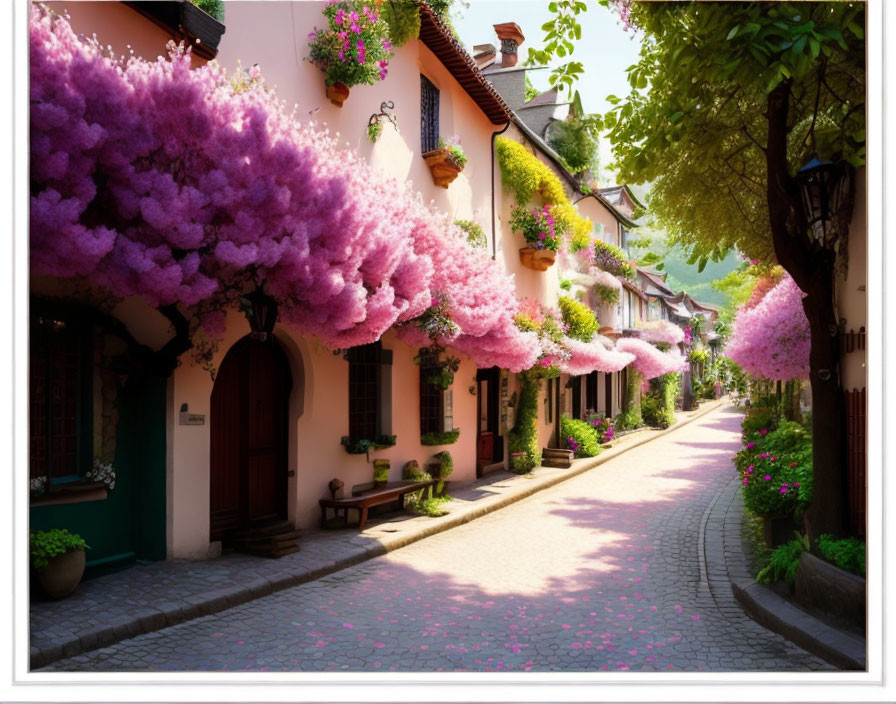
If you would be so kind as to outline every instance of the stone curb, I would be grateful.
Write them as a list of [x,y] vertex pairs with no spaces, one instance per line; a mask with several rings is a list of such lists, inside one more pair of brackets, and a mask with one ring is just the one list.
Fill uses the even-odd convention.
[[126,619],[79,631],[74,638],[57,641],[43,648],[32,647],[30,653],[30,669],[38,669],[58,660],[112,645],[120,641],[225,610],[276,592],[310,582],[445,531],[465,524],[588,471],[624,453],[680,428],[723,406],[727,400],[721,399],[707,404],[693,415],[659,431],[646,428],[624,436],[646,433],[644,437],[604,451],[598,457],[575,460],[572,467],[561,474],[532,479],[532,484],[521,489],[513,488],[506,494],[487,501],[482,505],[459,510],[414,529],[403,535],[374,538],[375,544],[361,546],[356,553],[270,580],[261,578],[250,584],[207,593],[178,602],[169,602],[157,608],[146,608]]
[[[835,629],[800,609],[767,587],[754,581],[747,567],[747,544],[740,533],[742,524],[742,506],[736,521],[726,517],[728,509],[725,500],[730,504],[733,495],[740,491],[739,481],[736,477],[719,491],[702,521],[701,561],[708,566],[709,582],[712,591],[722,590],[727,581],[736,601],[752,619],[765,628],[779,634],[810,653],[843,670],[866,671],[866,641],[856,635]],[[716,532],[702,530],[710,523],[722,527],[723,538]]]
[[864,640],[856,636],[833,628],[797,608],[768,588],[755,582],[732,581],[732,590],[737,600],[751,617],[760,624],[841,669],[866,671],[866,645]]

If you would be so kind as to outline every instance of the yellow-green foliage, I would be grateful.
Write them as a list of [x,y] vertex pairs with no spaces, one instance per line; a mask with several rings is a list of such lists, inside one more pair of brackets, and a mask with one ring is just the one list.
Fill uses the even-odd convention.
[[569,337],[589,343],[598,330],[599,324],[590,308],[583,304],[569,297],[559,297],[558,302],[562,315],[563,321],[568,327],[567,333]]
[[594,223],[588,218],[582,217],[568,199],[562,183],[549,167],[532,154],[521,144],[505,137],[498,137],[496,141],[496,151],[504,185],[514,192],[518,203],[525,206],[536,193],[540,194],[544,202],[551,205],[551,214],[564,231],[570,236],[573,250],[583,249],[589,245]]

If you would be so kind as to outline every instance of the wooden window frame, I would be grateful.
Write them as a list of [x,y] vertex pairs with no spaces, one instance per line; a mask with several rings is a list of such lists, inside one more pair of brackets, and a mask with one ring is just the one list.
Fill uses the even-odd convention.
[[419,369],[419,375],[420,385],[419,389],[420,405],[420,435],[431,433],[440,433],[444,431],[444,407],[445,403],[444,390],[429,382],[428,378],[441,369],[438,360],[428,348],[420,348],[419,353],[420,362]]
[[[32,313],[29,355],[29,478],[46,477],[46,492],[82,481],[85,474],[92,468],[93,458],[93,330],[90,324],[72,317],[41,310]],[[61,364],[69,367],[61,372],[67,375],[71,373],[71,361],[66,362],[61,355],[74,356],[74,398],[54,399],[54,374],[59,374]],[[68,463],[72,471],[65,474],[54,473],[53,468],[57,439],[62,435],[68,435],[75,444]],[[43,423],[36,423],[35,415],[39,412],[34,394],[37,383],[35,373],[43,371]],[[73,404],[74,430],[65,434],[59,426],[66,422],[58,413],[64,404]],[[43,457],[39,460],[43,467],[35,467],[35,442],[42,437]],[[53,334],[62,335],[53,342]]]
[[382,436],[391,434],[391,377],[392,351],[383,349],[381,343],[379,341],[369,344],[351,348],[344,355],[349,364],[348,402],[349,430],[348,437],[354,442],[361,440],[375,440]]

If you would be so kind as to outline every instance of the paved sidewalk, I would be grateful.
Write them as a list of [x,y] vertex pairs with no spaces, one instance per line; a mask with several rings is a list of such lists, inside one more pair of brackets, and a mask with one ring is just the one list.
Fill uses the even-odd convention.
[[370,523],[363,533],[353,529],[309,532],[301,538],[302,551],[276,560],[230,553],[214,560],[197,562],[172,560],[136,566],[125,571],[84,582],[72,596],[60,602],[36,602],[31,605],[31,668],[37,669],[55,661],[116,643],[131,637],[211,614],[320,577],[465,523],[495,511],[584,472],[634,448],[677,429],[725,404],[725,400],[707,403],[694,412],[678,413],[678,422],[667,430],[644,430],[624,436],[597,457],[575,461],[570,469],[537,468],[530,475],[520,476],[506,472],[495,473],[465,485],[448,484],[453,500],[443,506],[449,515],[437,518],[399,514]]

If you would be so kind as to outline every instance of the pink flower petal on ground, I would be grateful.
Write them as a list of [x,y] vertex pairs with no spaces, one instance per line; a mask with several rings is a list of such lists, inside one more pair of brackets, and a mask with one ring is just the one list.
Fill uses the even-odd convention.
[[683,609],[680,605],[675,605],[675,607],[674,608],[677,613],[682,613]]
[[700,616],[695,614],[696,615],[692,615],[691,619],[694,621],[696,621],[700,619]]

